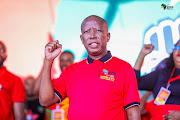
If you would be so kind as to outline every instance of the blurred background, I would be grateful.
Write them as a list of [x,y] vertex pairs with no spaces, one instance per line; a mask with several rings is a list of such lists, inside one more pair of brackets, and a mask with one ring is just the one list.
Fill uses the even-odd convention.
[[[5,64],[8,69],[20,77],[25,77],[28,75],[38,76],[43,63],[44,53],[44,48],[47,42],[57,40],[63,45],[63,50],[70,50],[74,52],[75,56],[75,61],[77,62],[88,56],[80,38],[81,31],[80,30],[81,23],[83,19],[90,15],[97,15],[107,20],[109,27],[109,31],[112,35],[108,44],[108,49],[111,50],[112,54],[128,62],[133,66],[143,45],[151,43],[155,46],[154,51],[146,57],[142,70],[143,73],[148,73],[163,59],[169,55],[172,51],[173,45],[180,37],[180,4],[179,0],[102,0],[38,0],[34,1],[30,0],[0,0],[0,40],[6,43],[8,56]],[[53,69],[54,73],[53,78],[58,77],[60,72],[58,62],[56,59]],[[167,6],[165,8],[162,4]]]

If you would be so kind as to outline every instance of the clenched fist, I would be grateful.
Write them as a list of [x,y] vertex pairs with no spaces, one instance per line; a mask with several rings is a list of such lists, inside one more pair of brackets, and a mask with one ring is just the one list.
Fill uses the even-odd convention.
[[142,54],[145,56],[153,51],[154,47],[152,44],[146,44],[148,45],[145,44],[142,49],[141,51],[141,55]]
[[56,41],[50,42],[47,44],[46,43],[45,50],[45,59],[49,61],[52,61],[61,53],[62,49],[62,45],[58,43],[60,42],[57,40]]

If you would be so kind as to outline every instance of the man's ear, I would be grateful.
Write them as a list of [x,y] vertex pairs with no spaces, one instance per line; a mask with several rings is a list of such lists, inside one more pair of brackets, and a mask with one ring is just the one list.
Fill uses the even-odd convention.
[[80,37],[80,38],[83,44],[83,39],[81,34]]
[[8,55],[6,54],[5,58],[3,59],[6,60]]
[[107,33],[107,42],[109,42],[110,38],[110,33]]

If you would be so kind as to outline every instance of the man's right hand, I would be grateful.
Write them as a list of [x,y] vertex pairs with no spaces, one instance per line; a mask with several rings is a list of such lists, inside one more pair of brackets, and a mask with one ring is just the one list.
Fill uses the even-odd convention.
[[56,41],[50,42],[47,44],[46,43],[45,50],[45,59],[49,61],[52,61],[61,53],[62,49],[62,45],[58,43],[60,42],[57,40]]

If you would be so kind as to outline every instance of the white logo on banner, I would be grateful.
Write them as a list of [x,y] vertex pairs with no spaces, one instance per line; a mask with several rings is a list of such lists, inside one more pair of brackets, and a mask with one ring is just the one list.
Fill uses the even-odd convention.
[[[145,33],[144,44],[152,44],[150,40],[151,36],[156,33],[157,34],[158,50],[159,51],[155,51],[155,50],[145,58],[146,60],[144,61],[147,61],[147,65],[144,66],[147,67],[143,69],[149,70],[145,72],[149,73],[153,67],[155,67],[160,61],[166,57],[170,56],[169,55],[166,51],[166,48],[164,34],[164,28],[168,26],[172,29],[167,33],[172,34],[172,36],[173,44],[174,44],[178,41],[180,37],[179,32],[180,18],[177,18],[174,22],[171,20],[165,20],[159,23],[159,25],[157,26],[152,27]],[[150,70],[149,68],[151,68]]]

